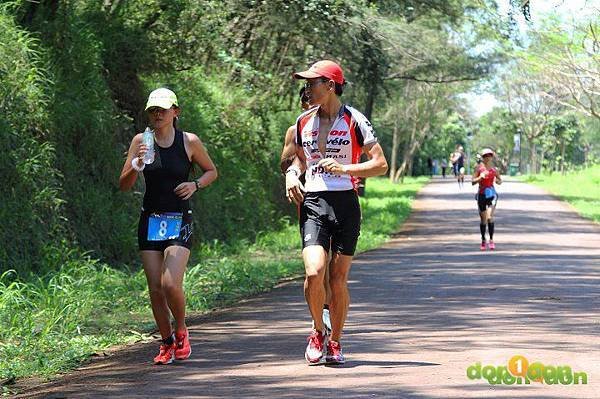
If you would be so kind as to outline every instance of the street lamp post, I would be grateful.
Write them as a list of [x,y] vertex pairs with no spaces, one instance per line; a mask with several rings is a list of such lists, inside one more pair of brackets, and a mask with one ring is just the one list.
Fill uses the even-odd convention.
[[521,163],[520,159],[521,149],[521,129],[517,127],[516,132],[513,136],[513,144],[514,142],[513,149],[511,159],[512,164],[513,162],[512,168],[516,174],[516,170],[514,170],[514,163],[516,163],[517,159],[517,152],[518,154],[518,161],[519,159],[518,167],[518,171],[521,172]]

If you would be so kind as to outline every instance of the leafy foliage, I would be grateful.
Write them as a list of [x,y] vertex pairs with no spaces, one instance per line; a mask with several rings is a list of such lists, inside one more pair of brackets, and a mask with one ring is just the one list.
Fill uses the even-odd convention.
[[[47,269],[55,253],[77,247],[115,264],[135,260],[135,228],[143,183],[139,183],[131,193],[118,193],[116,182],[131,137],[148,123],[143,108],[148,91],[158,86],[169,86],[178,93],[183,110],[180,126],[202,137],[221,174],[216,184],[198,195],[193,202],[198,225],[195,243],[253,241],[258,231],[280,226],[286,215],[293,213],[280,195],[281,180],[276,167],[282,136],[300,110],[290,73],[324,57],[340,61],[351,84],[345,90],[344,101],[363,109],[368,117],[387,113],[380,99],[393,92],[396,99],[410,81],[444,81],[477,79],[495,63],[493,55],[468,51],[468,42],[483,35],[495,40],[480,22],[492,15],[493,2],[475,3],[428,1],[385,2],[338,0],[215,1],[107,0],[99,3],[80,0],[34,2],[14,0],[2,7],[2,55],[2,81],[3,99],[0,125],[8,136],[1,168],[9,183],[2,188],[6,201],[0,208],[10,227],[1,233],[4,243],[13,240],[27,243],[17,248],[2,247],[0,270],[18,267],[21,271]],[[417,126],[437,129],[443,118],[439,111],[462,86],[443,91],[444,101],[435,101],[439,108],[429,109],[424,101]],[[427,123],[428,115],[435,115],[439,123]]]
[[56,165],[56,146],[47,140],[53,125],[47,109],[52,99],[49,89],[52,85],[49,72],[45,67],[45,54],[38,49],[37,40],[19,28],[5,6],[0,8],[0,90],[0,150],[3,155],[0,159],[3,181],[0,187],[0,219],[4,222],[0,234],[0,242],[14,245],[0,245],[0,271],[8,265],[20,269],[43,265],[43,256],[46,245],[53,241],[53,237],[65,235],[64,218],[64,195],[61,174]]

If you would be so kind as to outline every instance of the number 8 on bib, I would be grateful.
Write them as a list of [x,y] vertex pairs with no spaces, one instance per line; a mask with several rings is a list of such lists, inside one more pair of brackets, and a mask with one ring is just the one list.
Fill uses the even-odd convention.
[[158,214],[154,213],[149,216],[148,225],[148,230],[147,241],[162,241],[176,239],[179,237],[182,223],[182,213],[164,213]]

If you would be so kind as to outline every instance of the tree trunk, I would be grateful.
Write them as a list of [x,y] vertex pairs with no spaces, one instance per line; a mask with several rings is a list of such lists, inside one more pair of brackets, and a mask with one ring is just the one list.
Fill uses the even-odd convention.
[[377,86],[378,85],[374,84],[369,86],[365,107],[365,111],[364,113],[365,117],[369,120],[371,120],[372,113],[374,105],[374,103],[377,93]]
[[414,156],[414,152],[410,158],[409,158],[407,167],[406,171],[405,176],[412,176],[413,174]]
[[588,160],[589,162],[589,158],[590,146],[586,144],[584,147],[583,151],[584,159],[584,164],[585,168],[588,168],[590,166]]
[[561,143],[561,151],[560,170],[562,175],[564,175],[565,174],[564,163],[566,148],[566,140],[563,139]]
[[536,174],[537,150],[536,152],[537,149],[535,144],[531,138],[530,140],[530,154],[531,172],[532,174]]
[[407,145],[403,154],[403,159],[402,163],[396,172],[394,177],[394,181],[398,183],[398,180],[402,180],[412,166],[412,160],[414,156],[420,145],[421,144],[414,139],[414,134],[411,141]]
[[[365,112],[364,115],[370,122],[372,114],[374,102],[377,92],[377,85],[369,85],[367,100],[365,108]],[[366,177],[362,177],[361,180],[363,186],[362,190],[364,196],[364,192],[366,188]],[[365,158],[364,153],[361,158]],[[361,162],[363,161],[365,160],[361,160]]]
[[400,181],[403,182],[403,177],[412,172],[414,156],[419,149],[423,142],[427,138],[427,133],[430,127],[430,123],[426,122],[421,128],[418,127],[418,123],[416,120],[413,125],[410,137],[403,154],[403,161],[395,176],[394,181],[402,180]]
[[394,178],[396,170],[397,160],[397,153],[398,149],[399,141],[398,123],[396,118],[394,122],[393,135],[392,146],[392,150],[390,162],[390,166],[389,177],[391,182],[394,182]]

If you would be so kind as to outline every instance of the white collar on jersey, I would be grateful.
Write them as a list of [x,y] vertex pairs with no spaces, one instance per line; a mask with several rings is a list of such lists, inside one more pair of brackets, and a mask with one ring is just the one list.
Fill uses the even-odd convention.
[[[334,118],[334,123],[337,118],[342,118],[344,115],[346,108],[346,104],[342,103],[337,115],[337,116],[335,120]],[[317,105],[316,108],[316,112],[315,116],[319,117],[319,112],[321,108],[321,105]]]

